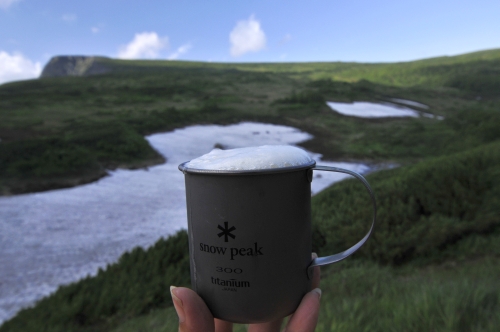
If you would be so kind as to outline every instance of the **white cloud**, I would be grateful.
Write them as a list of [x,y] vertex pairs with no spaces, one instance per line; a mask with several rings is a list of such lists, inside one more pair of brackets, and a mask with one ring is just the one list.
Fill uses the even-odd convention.
[[260,26],[260,22],[255,19],[253,15],[247,20],[238,21],[235,27],[231,32],[229,37],[231,45],[230,53],[233,57],[237,57],[242,55],[248,52],[256,52],[264,48],[266,44],[266,37],[264,32]]
[[178,48],[178,49],[167,58],[170,60],[174,60],[178,58],[181,55],[189,51],[192,47],[193,46],[189,43],[187,43]]
[[141,33],[137,33],[132,41],[128,44],[121,47],[118,53],[118,57],[124,59],[149,58],[157,58],[161,49],[168,47],[168,37],[164,37],[160,38],[156,32],[145,32]]
[[97,27],[91,27],[91,29],[92,33],[96,34],[101,30]]
[[40,62],[33,62],[24,56],[20,53],[13,53],[12,55],[4,51],[0,51],[0,84],[7,82],[12,81],[35,78],[39,76],[42,70]]
[[77,16],[74,14],[65,14],[62,16],[62,20],[66,21],[67,22],[73,22],[77,20]]
[[14,3],[20,1],[18,0],[0,0],[0,8],[6,9],[11,5]]

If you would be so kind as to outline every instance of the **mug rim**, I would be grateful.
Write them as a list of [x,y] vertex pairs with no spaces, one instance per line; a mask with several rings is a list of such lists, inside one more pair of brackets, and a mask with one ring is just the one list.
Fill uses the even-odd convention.
[[244,170],[213,170],[190,168],[185,165],[191,161],[182,162],[178,167],[179,170],[185,174],[187,173],[192,174],[222,175],[257,175],[264,174],[283,173],[302,170],[309,169],[315,167],[316,161],[312,160],[312,161],[306,164],[295,166],[284,167],[278,168],[262,169]]

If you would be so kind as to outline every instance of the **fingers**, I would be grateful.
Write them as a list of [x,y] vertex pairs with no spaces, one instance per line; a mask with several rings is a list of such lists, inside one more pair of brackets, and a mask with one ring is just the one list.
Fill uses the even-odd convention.
[[[175,308],[179,318],[179,332],[198,332],[202,331],[211,332],[215,332],[214,319],[212,315],[203,300],[193,291],[187,288],[171,286],[170,290]],[[226,330],[220,330],[222,331],[226,332]]]
[[305,295],[296,311],[290,319],[284,332],[313,332],[317,324],[319,312],[321,291],[318,287]]
[[[320,283],[320,277],[321,275],[319,266],[315,266],[313,269],[312,284],[311,290],[319,287]],[[318,255],[316,253],[312,253],[312,257],[313,259],[318,258]]]
[[278,320],[266,323],[256,324],[251,324],[248,329],[248,332],[278,332],[280,331],[283,319],[278,319]]
[[229,322],[224,321],[219,319],[215,319],[215,331],[218,332],[232,332],[233,328],[233,324]]

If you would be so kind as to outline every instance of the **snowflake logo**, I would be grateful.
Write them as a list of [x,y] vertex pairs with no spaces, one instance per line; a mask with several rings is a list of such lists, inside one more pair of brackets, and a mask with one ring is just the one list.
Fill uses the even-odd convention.
[[224,222],[224,228],[220,225],[218,225],[218,229],[222,230],[222,232],[218,233],[218,237],[220,237],[224,236],[225,238],[225,242],[228,242],[228,237],[230,237],[233,239],[235,239],[235,235],[231,234],[236,228],[233,226],[230,228],[229,229],[228,222]]

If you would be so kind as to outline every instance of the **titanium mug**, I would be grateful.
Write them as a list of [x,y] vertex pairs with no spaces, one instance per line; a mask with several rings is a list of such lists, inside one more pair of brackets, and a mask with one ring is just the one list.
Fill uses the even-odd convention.
[[[304,295],[310,291],[312,267],[334,263],[344,259],[360,248],[368,239],[373,231],[376,217],[376,204],[372,189],[364,177],[353,171],[333,167],[317,166],[312,162],[306,165],[271,169],[234,171],[224,170],[202,170],[186,167],[187,161],[177,167],[185,174],[191,282],[192,287],[205,302],[215,317],[229,322],[249,324],[267,322],[288,316],[295,311]],[[311,259],[311,183],[314,170],[329,171],[349,174],[360,180],[369,192],[373,205],[373,221],[368,233],[356,244],[346,251],[330,256]]]

